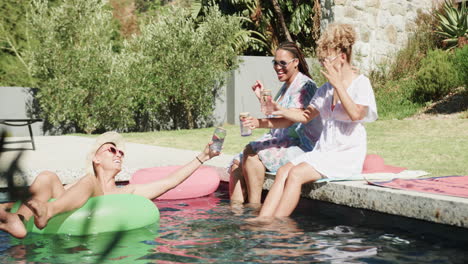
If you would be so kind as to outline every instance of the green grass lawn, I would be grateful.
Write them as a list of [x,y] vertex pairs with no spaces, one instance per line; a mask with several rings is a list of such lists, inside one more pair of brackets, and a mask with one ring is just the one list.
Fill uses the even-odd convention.
[[368,139],[368,154],[378,154],[384,158],[387,164],[405,167],[414,170],[424,170],[431,173],[432,176],[455,175],[468,175],[468,119],[441,119],[437,120],[396,120],[378,121],[367,125]]
[[[387,120],[374,122],[367,125],[368,141],[368,154],[378,154],[383,157],[388,165],[402,166],[412,170],[423,170],[430,172],[432,176],[455,175],[468,174],[468,119],[441,119],[437,120]],[[207,128],[203,129],[134,133],[127,133],[123,134],[126,140],[130,142],[193,150],[201,150],[210,139],[214,128]],[[234,125],[225,125],[227,132],[223,153],[228,154],[235,154],[241,151],[248,142],[261,136],[266,130],[255,130],[253,135],[248,137],[241,137],[239,127]]]
[[[201,129],[185,130],[168,131],[133,133],[125,133],[124,136],[126,140],[130,142],[146,144],[192,150],[202,150],[203,148],[211,139],[214,128],[205,128]],[[227,131],[227,135],[223,147],[223,153],[228,154],[235,154],[241,151],[247,143],[258,138],[269,130],[265,129],[260,129],[254,130],[252,136],[244,137],[240,136],[240,130],[239,126],[226,124],[224,127]]]

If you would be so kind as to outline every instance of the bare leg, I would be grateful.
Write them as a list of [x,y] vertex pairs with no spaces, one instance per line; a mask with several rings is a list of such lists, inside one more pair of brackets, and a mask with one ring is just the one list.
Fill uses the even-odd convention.
[[47,224],[48,220],[55,215],[61,213],[73,210],[78,208],[82,206],[94,193],[94,178],[91,176],[87,176],[82,178],[75,184],[70,188],[63,192],[64,193],[53,202],[45,202],[41,200],[33,198],[26,204],[33,212],[35,216],[34,222],[36,226],[40,229],[44,228]]
[[[0,230],[3,230],[18,238],[22,238],[27,235],[24,225],[21,220],[23,216],[27,221],[34,213],[36,226],[41,229],[45,227],[49,219],[56,214],[68,211],[81,207],[94,192],[94,183],[93,178],[89,177],[83,178],[69,189],[65,191],[62,184],[55,173],[45,171],[38,175],[30,188],[30,190],[33,196],[31,200],[21,206],[17,213],[13,214],[0,210]],[[57,198],[52,202],[46,202],[51,198]]]
[[265,167],[260,160],[258,156],[252,149],[248,144],[244,151],[243,169],[243,174],[246,182],[248,194],[248,199],[249,203],[254,204],[261,204],[261,199],[262,189],[265,177]]
[[245,200],[247,195],[246,190],[246,184],[244,179],[242,175],[242,169],[239,165],[239,162],[235,161],[234,160],[234,164],[230,167],[230,172],[229,190],[231,202],[236,203],[244,203]]
[[[28,190],[31,192],[33,199],[40,201],[47,202],[51,198],[57,198],[65,191],[58,177],[55,173],[48,171],[44,171],[39,174],[34,181]],[[10,213],[3,210],[0,211],[0,230],[3,230],[18,238],[22,238],[26,236],[26,230],[24,225],[21,219],[29,220],[33,213],[27,206],[28,205],[22,204],[16,213]]]
[[[40,201],[45,203],[52,198],[58,198],[63,194],[65,190],[59,178],[55,173],[48,171],[43,171],[37,176],[32,184],[29,189],[32,196],[32,200]],[[25,204],[24,204],[19,207],[17,214],[23,215],[26,221],[34,214]]]
[[272,217],[274,214],[282,198],[285,184],[287,178],[290,170],[295,166],[289,162],[281,167],[277,172],[275,180],[267,196],[260,212],[259,217]]
[[313,182],[321,178],[321,174],[316,171],[312,166],[307,163],[303,162],[296,166],[290,170],[288,175],[282,197],[276,210],[274,216],[278,217],[283,216],[289,216],[293,212],[297,205],[300,198],[301,190],[302,185],[309,182]]

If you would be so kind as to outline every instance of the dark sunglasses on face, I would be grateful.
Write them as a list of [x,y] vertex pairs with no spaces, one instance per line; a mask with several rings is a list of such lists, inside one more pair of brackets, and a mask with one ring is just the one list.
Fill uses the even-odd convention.
[[110,147],[102,151],[105,152],[103,151],[108,151],[112,153],[114,155],[118,154],[116,153],[118,152],[122,158],[123,157],[125,156],[125,155],[123,151],[122,150],[118,150],[118,149],[112,146],[110,146]]
[[280,61],[272,60],[273,67],[278,66],[280,66],[282,68],[286,68],[289,64],[290,63],[294,61],[295,59],[295,58],[287,62],[282,60]]

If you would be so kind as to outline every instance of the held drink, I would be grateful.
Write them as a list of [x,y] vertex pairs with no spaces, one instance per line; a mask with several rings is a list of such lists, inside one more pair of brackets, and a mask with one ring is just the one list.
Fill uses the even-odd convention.
[[266,89],[261,92],[261,106],[262,112],[266,115],[271,115],[273,111],[272,97],[271,90],[268,90]]
[[242,123],[245,118],[250,117],[250,116],[249,112],[243,112],[239,114],[240,126],[240,130],[241,136],[250,136],[252,133],[251,129],[248,127],[244,127]]
[[224,140],[226,136],[226,131],[224,128],[218,127],[217,127],[214,132],[212,138],[213,143],[210,147],[211,150],[217,152],[221,152],[222,146],[224,142]]

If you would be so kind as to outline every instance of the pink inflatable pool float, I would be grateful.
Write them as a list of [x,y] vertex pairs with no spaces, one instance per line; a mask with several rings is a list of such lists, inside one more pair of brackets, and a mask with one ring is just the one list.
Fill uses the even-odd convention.
[[[211,194],[218,188],[220,181],[220,177],[214,168],[202,166],[183,182],[171,190],[157,198],[157,200],[171,200],[195,198],[205,196]],[[134,173],[129,181],[132,184],[143,184],[162,179],[166,177],[173,172],[177,170],[181,166],[169,166],[165,167],[159,167],[140,169]]]

